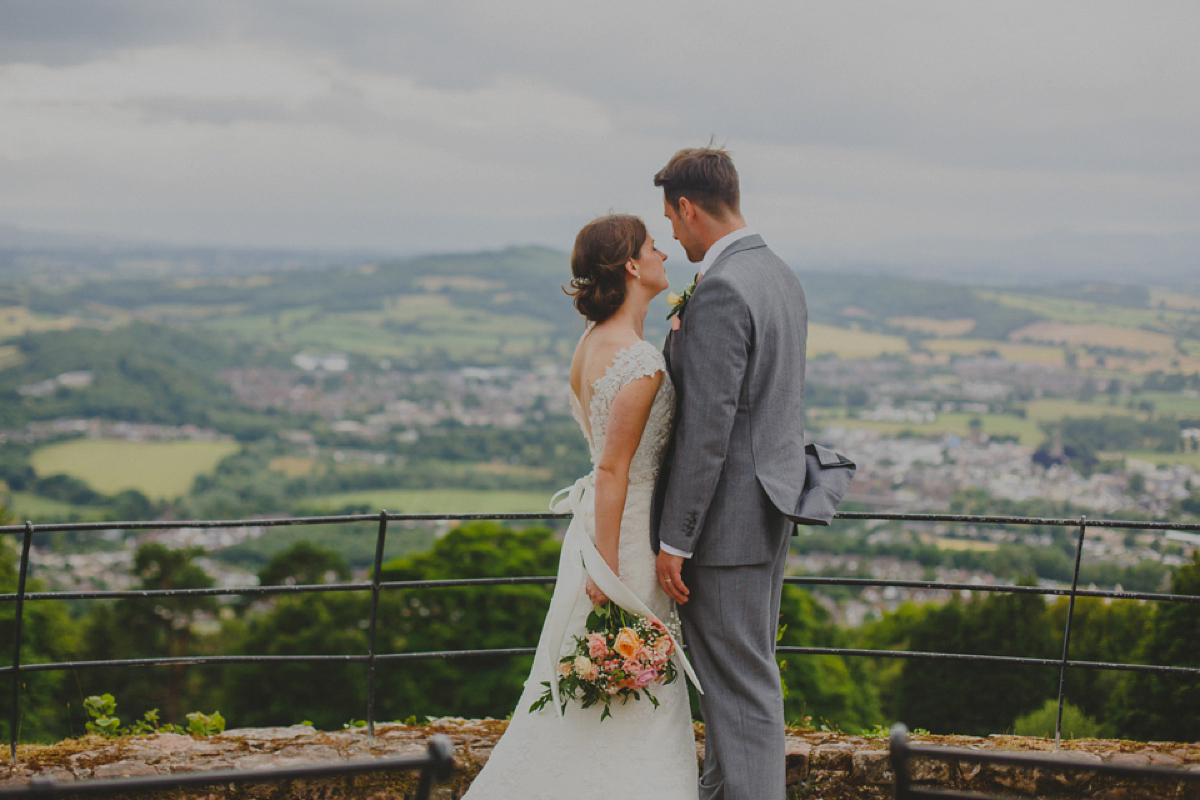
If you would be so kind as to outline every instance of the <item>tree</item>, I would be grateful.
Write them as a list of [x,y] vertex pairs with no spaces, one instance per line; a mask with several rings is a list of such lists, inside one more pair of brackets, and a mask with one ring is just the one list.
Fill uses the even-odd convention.
[[[1046,738],[1053,738],[1058,724],[1058,705],[1055,699],[1047,699],[1040,709],[1020,717],[1014,722],[1013,730],[1016,735]],[[1064,738],[1101,738],[1109,735],[1108,728],[1083,712],[1077,707],[1069,702],[1064,702],[1062,716],[1061,733]]]
[[[522,585],[404,590],[385,592],[380,604],[379,625],[382,652],[401,652],[528,647],[536,645],[552,591],[548,585]],[[383,664],[381,679],[386,688],[378,698],[382,714],[406,719],[409,715],[506,716],[513,710],[531,666],[530,658],[495,657]],[[511,529],[492,522],[468,523],[449,532],[430,551],[385,564],[382,576],[387,581],[487,577],[546,575],[556,572],[560,545],[546,528]]]
[[[1200,738],[1200,716],[1193,712],[1200,707],[1200,677],[1128,672],[1114,703],[1118,726],[1122,735],[1149,740],[1195,741]],[[1197,668],[1200,664],[1200,603],[1188,602],[1160,603],[1154,612],[1149,635],[1136,654],[1136,663]],[[1171,594],[1200,596],[1200,551],[1196,551],[1191,562],[1179,568],[1172,579]]]
[[[215,602],[211,596],[137,598],[97,604],[90,609],[84,623],[83,648],[85,660],[99,660],[196,655],[199,644],[192,628],[197,615],[215,609]],[[199,699],[203,692],[198,672],[188,673],[184,663],[168,666],[166,682],[146,669],[117,668],[110,670],[88,670],[79,672],[80,690],[86,695],[108,692],[115,696],[124,708],[139,713],[144,709],[162,707],[166,721],[179,722],[184,695]],[[159,543],[147,543],[139,547],[134,559],[132,574],[140,579],[138,588],[149,590],[210,588],[215,581],[193,560],[204,551],[200,548],[171,549]]]
[[[1136,653],[1149,633],[1152,615],[1151,607],[1132,601],[1115,601],[1108,604],[1100,598],[1080,597],[1076,599],[1070,644],[1070,657],[1075,660],[1120,663],[1129,661],[1130,654]],[[1066,672],[1065,695],[1085,716],[1108,723],[1112,720],[1112,700],[1126,673],[1109,670],[1073,668]],[[1056,635],[1062,637],[1069,602],[1063,597],[1049,609]]]
[[302,540],[275,554],[268,563],[258,574],[260,585],[298,585],[327,583],[331,578],[342,582],[350,577],[350,569],[344,558],[334,550],[316,545],[306,540]]
[[[231,665],[221,671],[221,700],[226,717],[240,726],[289,725],[308,719],[324,730],[335,730],[351,719],[365,716],[367,697],[366,667],[362,664],[335,659],[331,661],[283,663],[267,662]],[[368,653],[367,627],[369,616],[369,599],[362,593],[318,593],[281,597],[267,613],[250,620],[234,651],[250,655],[364,655]]]
[[[831,655],[792,655],[782,657],[783,668],[781,672],[787,691],[785,711],[789,720],[798,722],[804,717],[826,722],[840,729],[855,731],[875,725],[881,721],[878,694],[863,660]],[[787,626],[780,638],[780,645],[815,647],[848,647],[845,635],[829,621],[829,612],[817,602],[809,592],[785,584],[781,601],[781,622]]]
[[[537,641],[552,590],[547,585],[387,590],[381,596],[377,622],[377,652],[381,654],[446,650],[530,647]],[[235,664],[223,672],[222,702],[229,708],[226,716],[241,725],[290,724],[306,718],[321,727],[337,727],[351,719],[365,716],[367,700],[367,666],[335,660],[312,663]],[[530,669],[530,658],[499,657],[378,663],[376,667],[376,718],[381,720],[444,715],[505,717],[512,711]],[[490,522],[463,524],[436,542],[431,550],[386,563],[380,576],[385,581],[540,575],[555,572],[560,546],[544,527],[515,530]],[[282,597],[268,613],[249,620],[237,651],[255,655],[367,655],[370,600],[368,593],[320,593]]]
[[[923,727],[937,733],[984,734],[1006,731],[1018,716],[1038,708],[1054,689],[1054,673],[1046,668],[995,663],[924,659],[905,659],[893,687],[889,687],[891,716],[913,727]],[[893,629],[893,646],[916,651],[1053,658],[1057,642],[1043,598],[1028,594],[996,594],[964,603],[956,598],[941,607],[925,607],[905,621],[906,625]]]

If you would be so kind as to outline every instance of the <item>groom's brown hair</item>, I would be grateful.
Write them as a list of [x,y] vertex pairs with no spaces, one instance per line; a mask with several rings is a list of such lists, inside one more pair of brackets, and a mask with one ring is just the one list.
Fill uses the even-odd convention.
[[684,197],[717,219],[725,219],[730,213],[740,214],[740,195],[738,175],[731,158],[725,149],[710,147],[680,149],[654,177],[654,185],[663,188],[666,201],[678,212],[680,198]]

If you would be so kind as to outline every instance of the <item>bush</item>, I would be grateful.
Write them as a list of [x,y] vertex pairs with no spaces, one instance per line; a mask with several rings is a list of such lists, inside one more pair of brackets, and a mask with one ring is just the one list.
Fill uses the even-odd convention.
[[[1047,738],[1053,738],[1057,719],[1057,701],[1049,698],[1041,708],[1015,719],[1014,730],[1015,735]],[[1110,734],[1103,724],[1093,719],[1068,701],[1064,701],[1061,731],[1063,738],[1104,738]]]

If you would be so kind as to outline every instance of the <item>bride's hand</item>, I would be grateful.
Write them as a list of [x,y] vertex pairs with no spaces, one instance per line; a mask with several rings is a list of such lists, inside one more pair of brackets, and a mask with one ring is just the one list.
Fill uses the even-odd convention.
[[609,602],[609,598],[598,588],[591,578],[588,578],[586,584],[586,591],[589,598],[594,606],[599,606]]

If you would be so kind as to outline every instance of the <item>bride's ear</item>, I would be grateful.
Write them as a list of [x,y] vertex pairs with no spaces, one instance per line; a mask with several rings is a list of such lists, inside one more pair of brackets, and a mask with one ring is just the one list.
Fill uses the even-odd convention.
[[636,280],[640,279],[639,270],[632,258],[625,265],[625,269],[627,276]]

